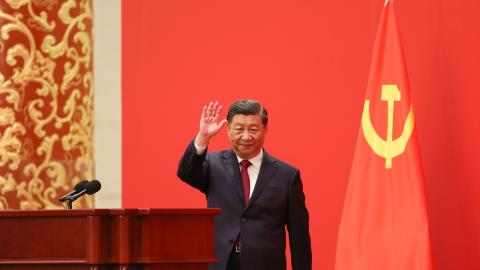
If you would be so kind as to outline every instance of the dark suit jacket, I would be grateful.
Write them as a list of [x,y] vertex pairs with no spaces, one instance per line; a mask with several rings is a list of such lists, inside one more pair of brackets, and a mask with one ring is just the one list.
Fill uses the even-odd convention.
[[207,198],[207,204],[209,208],[222,208],[222,213],[215,217],[215,253],[220,262],[210,265],[210,270],[225,270],[228,259],[236,238],[239,233],[242,250],[239,257],[242,270],[282,270],[286,269],[285,247],[286,249],[285,225],[288,230],[293,270],[311,270],[311,248],[309,232],[309,215],[305,205],[305,199],[299,170],[269,155],[265,151],[258,177],[253,193],[247,206],[245,204],[238,160],[233,150],[211,152],[200,155],[196,154],[193,141],[188,147],[180,162],[177,174],[183,181],[203,192]]

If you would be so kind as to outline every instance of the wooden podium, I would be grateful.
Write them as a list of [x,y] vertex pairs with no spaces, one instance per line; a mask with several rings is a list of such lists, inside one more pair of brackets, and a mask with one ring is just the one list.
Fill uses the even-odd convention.
[[156,270],[187,270],[208,269],[208,263],[217,262],[214,253],[214,215],[219,214],[220,209],[93,209],[91,210],[56,210],[34,211],[0,211],[0,269],[17,270],[77,270],[81,269],[98,270],[110,269],[127,270],[135,269]]

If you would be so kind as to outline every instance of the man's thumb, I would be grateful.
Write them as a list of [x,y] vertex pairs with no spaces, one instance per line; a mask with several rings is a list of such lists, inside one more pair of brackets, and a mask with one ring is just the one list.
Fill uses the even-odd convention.
[[226,118],[225,120],[224,118],[219,124],[220,129],[223,128],[223,127],[227,122]]

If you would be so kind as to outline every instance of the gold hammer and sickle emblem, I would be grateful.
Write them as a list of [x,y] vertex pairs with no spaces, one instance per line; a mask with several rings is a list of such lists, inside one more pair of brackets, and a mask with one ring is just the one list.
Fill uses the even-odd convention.
[[400,92],[397,85],[382,85],[381,101],[387,101],[388,109],[388,116],[387,141],[383,140],[376,132],[371,122],[369,111],[370,100],[365,100],[362,117],[362,130],[367,142],[375,153],[375,154],[386,159],[385,168],[390,169],[392,168],[392,159],[403,153],[406,147],[408,141],[413,131],[414,125],[414,117],[412,105],[410,105],[409,111],[401,136],[392,141],[394,104],[395,101],[400,101],[401,97]]

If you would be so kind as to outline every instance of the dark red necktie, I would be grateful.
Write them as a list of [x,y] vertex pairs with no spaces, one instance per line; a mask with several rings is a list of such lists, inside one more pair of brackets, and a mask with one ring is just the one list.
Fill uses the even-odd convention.
[[250,194],[250,179],[248,173],[248,167],[253,164],[248,160],[243,160],[240,162],[241,168],[242,166],[241,174],[243,190],[244,194],[245,204],[246,207],[248,205]]
[[[248,160],[243,160],[240,162],[240,166],[242,167],[241,171],[241,175],[243,190],[244,193],[245,207],[248,205],[250,193],[250,181],[248,173],[248,167],[253,164]],[[240,252],[239,245],[240,247],[240,233],[239,233],[235,241],[235,248],[237,252]]]

